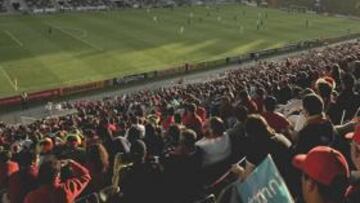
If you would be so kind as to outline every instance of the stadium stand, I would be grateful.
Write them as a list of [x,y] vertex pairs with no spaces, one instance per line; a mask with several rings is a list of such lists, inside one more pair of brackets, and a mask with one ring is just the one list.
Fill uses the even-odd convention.
[[[83,100],[72,103],[68,102],[64,106],[77,109],[77,114],[40,120],[28,125],[12,126],[2,122],[0,126],[0,190],[4,190],[11,202],[64,202],[121,202],[215,202],[215,196],[231,181],[245,178],[270,153],[296,201],[301,199],[300,171],[305,174],[302,181],[320,189],[315,193],[305,193],[333,202],[357,202],[360,192],[356,175],[350,176],[350,169],[355,174],[360,168],[359,154],[360,140],[359,106],[360,100],[358,83],[360,78],[360,42],[348,42],[276,61],[261,61],[249,68],[242,68],[228,72],[222,77],[194,84],[181,85],[153,90],[145,90],[98,101]],[[246,164],[242,167],[236,164],[246,156]],[[230,169],[232,176],[218,181]],[[232,196],[231,192],[217,202],[224,202]],[[351,185],[341,181],[352,177]],[[324,172],[327,176],[317,176]],[[343,179],[335,180],[335,176]]]
[[4,6],[4,0],[0,0],[0,12],[5,12],[6,10]]
[[70,1],[65,1],[66,4],[74,8],[90,6],[100,6],[105,5],[104,1],[100,0],[68,0]]
[[48,0],[39,0],[41,1],[33,0],[26,0],[26,3],[29,9],[33,10],[36,9],[42,9],[55,8],[55,6],[54,1]]

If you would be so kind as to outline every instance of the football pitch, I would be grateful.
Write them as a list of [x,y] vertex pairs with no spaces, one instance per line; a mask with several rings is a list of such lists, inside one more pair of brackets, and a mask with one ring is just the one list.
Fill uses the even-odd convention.
[[[217,7],[195,6],[191,7],[147,9],[132,9],[102,12],[68,13],[51,15],[23,16],[0,16],[0,97],[18,94],[23,91],[34,91],[77,84],[172,67],[180,64],[198,62],[242,54],[262,49],[279,47],[289,43],[323,37],[341,36],[350,32],[360,32],[360,21],[351,20],[343,18],[327,17],[309,14],[294,14],[279,10],[248,7],[237,5],[223,5]],[[259,22],[264,24],[258,31],[257,28]]]

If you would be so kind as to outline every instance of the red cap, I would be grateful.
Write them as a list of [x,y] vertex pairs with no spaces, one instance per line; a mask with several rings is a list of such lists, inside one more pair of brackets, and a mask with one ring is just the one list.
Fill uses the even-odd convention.
[[352,139],[355,142],[360,145],[360,124],[359,124],[355,127],[355,131],[350,133],[348,133],[344,136],[348,139]]
[[329,147],[323,146],[318,146],[309,151],[307,154],[298,155],[294,157],[292,162],[295,167],[301,170],[310,177],[316,181],[324,185],[329,186],[337,175],[346,175],[346,177],[349,177],[349,168],[346,160],[344,156],[338,151]]

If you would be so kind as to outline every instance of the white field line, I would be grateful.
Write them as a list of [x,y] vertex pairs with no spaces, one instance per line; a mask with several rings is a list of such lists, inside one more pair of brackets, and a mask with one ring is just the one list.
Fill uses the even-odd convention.
[[85,44],[97,50],[98,51],[104,51],[103,49],[99,47],[94,45],[83,39],[66,31],[60,27],[58,27],[46,22],[45,24],[46,24],[51,27],[52,27],[69,36],[79,41],[80,41]]
[[23,47],[23,44],[17,37],[7,30],[5,30],[4,33],[8,35],[12,40],[16,42],[16,44],[20,46],[21,47]]
[[14,83],[14,82],[3,67],[1,65],[0,67],[1,71],[7,79],[10,84],[15,91],[17,91],[17,88],[15,84]]

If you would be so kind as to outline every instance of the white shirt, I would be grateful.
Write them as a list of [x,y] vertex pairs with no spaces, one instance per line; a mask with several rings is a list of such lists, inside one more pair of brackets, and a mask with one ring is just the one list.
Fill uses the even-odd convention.
[[212,138],[205,138],[205,137],[196,142],[196,145],[202,149],[204,154],[203,159],[203,166],[205,167],[219,162],[224,160],[231,155],[231,143],[229,135],[225,132],[222,137]]

